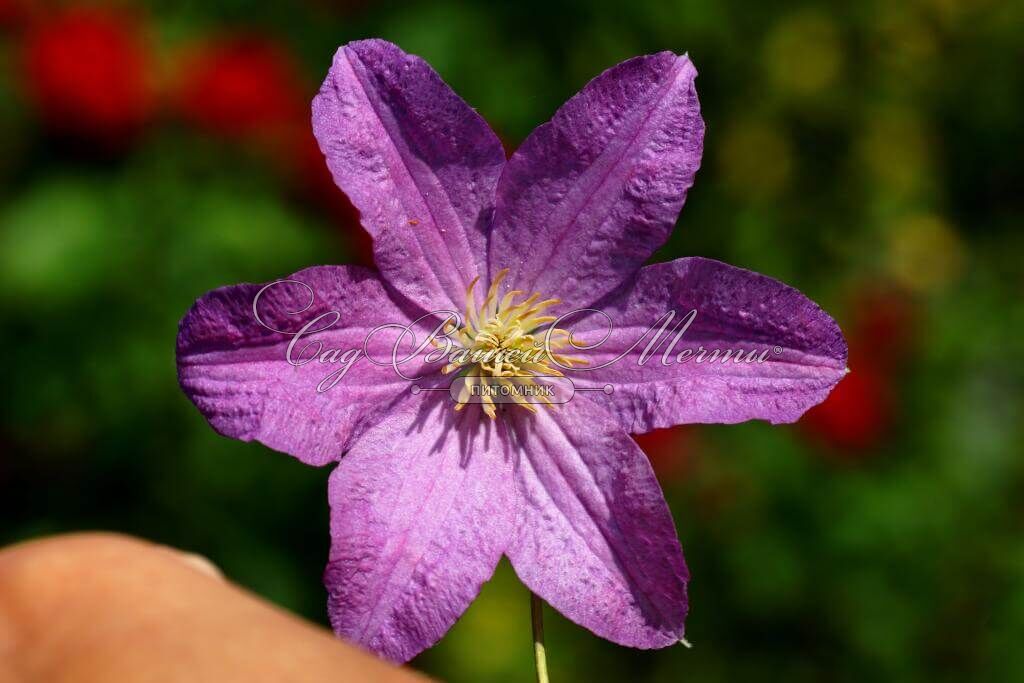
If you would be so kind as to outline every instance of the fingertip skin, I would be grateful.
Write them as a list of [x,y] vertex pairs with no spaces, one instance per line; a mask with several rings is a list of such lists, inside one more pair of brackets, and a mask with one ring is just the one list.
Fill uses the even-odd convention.
[[391,666],[331,636],[326,630],[316,627],[195,566],[190,554],[124,535],[92,532],[28,541],[0,551],[0,681],[22,683],[132,683],[138,681],[216,681],[225,683],[261,681],[423,680],[415,674]]

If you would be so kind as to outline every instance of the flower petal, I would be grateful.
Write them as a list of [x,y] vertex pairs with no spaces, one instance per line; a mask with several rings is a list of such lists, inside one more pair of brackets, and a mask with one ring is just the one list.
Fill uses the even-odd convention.
[[670,513],[647,458],[604,409],[578,395],[557,411],[541,410],[535,415],[514,417],[514,429],[520,454],[516,476],[523,502],[515,537],[506,553],[524,584],[563,614],[601,637],[632,647],[655,648],[677,643],[683,635],[687,604],[686,585],[688,574]]
[[[318,393],[318,386],[347,363],[341,358],[327,364],[314,357],[314,351],[362,349],[370,330],[387,323],[407,324],[407,315],[390,300],[379,278],[371,271],[349,265],[306,269],[275,285],[241,285],[217,289],[200,298],[181,321],[176,344],[180,386],[218,433],[245,441],[255,440],[316,466],[338,459],[353,437],[374,421],[409,385],[390,365],[378,366],[365,357],[358,358],[332,387]],[[336,324],[295,344],[293,357],[299,364],[289,363],[286,349],[293,336],[274,332],[255,318],[253,302],[262,289],[257,308],[262,322],[277,330],[295,332],[321,315],[338,312]],[[377,360],[390,361],[394,339],[378,332],[365,347]],[[402,367],[403,374],[414,377],[421,367]],[[333,318],[324,318],[323,326]]]
[[[623,429],[632,434],[684,423],[735,423],[757,418],[781,424],[797,420],[806,410],[822,401],[846,373],[847,347],[838,325],[820,307],[797,290],[771,278],[709,259],[694,257],[648,266],[639,272],[631,291],[601,309],[608,317],[594,313],[574,329],[583,342],[596,343],[612,325],[608,339],[586,354],[593,369],[617,357],[607,368],[574,371],[572,378],[577,387],[611,387],[611,393],[594,392],[590,394],[617,416]],[[676,317],[653,347],[645,362],[640,362],[655,333],[649,331],[670,310]],[[676,331],[691,311],[697,312],[671,351],[666,354]],[[751,351],[764,358],[763,362],[749,361]],[[594,330],[588,338],[583,329]]]
[[629,60],[599,75],[559,110],[550,122],[536,129],[509,161],[499,182],[489,257],[491,274],[508,267],[511,288],[554,295],[575,307],[594,302],[629,278],[666,239],[677,217],[701,161],[704,128],[694,84],[696,71],[688,57],[665,52]]
[[337,183],[360,211],[364,226],[374,238],[375,259],[385,279],[426,310],[461,308],[469,282],[483,270],[486,238],[496,183],[506,159],[499,140],[476,112],[459,98],[426,62],[383,40],[364,40],[347,44],[337,51],[332,67],[313,105],[313,129]]
[[332,550],[325,574],[331,623],[338,634],[396,662],[405,662],[440,639],[476,597],[482,584],[490,578],[511,536],[517,509],[510,455],[506,451],[505,425],[500,421],[481,420],[479,410],[454,411],[446,392],[410,398],[354,445],[331,476],[330,487]]

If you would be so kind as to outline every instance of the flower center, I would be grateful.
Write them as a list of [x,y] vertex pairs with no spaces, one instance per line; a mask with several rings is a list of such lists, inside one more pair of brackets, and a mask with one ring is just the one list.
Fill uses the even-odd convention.
[[[477,306],[473,291],[479,278],[475,278],[467,289],[465,317],[461,329],[451,324],[444,330],[458,348],[449,357],[449,362],[442,371],[447,374],[457,372],[464,380],[455,410],[462,410],[474,392],[474,387],[483,384],[491,387],[504,386],[509,390],[500,394],[529,411],[536,412],[536,404],[523,398],[532,392],[523,391],[523,387],[534,387],[546,377],[563,377],[560,368],[586,364],[583,360],[558,353],[570,344],[570,334],[565,330],[544,328],[558,318],[542,314],[548,308],[561,302],[557,299],[540,300],[539,292],[526,297],[522,291],[511,290],[499,298],[499,287],[509,271],[504,269],[497,274],[482,304]],[[479,393],[483,411],[493,419],[497,410],[490,391],[483,391]]]

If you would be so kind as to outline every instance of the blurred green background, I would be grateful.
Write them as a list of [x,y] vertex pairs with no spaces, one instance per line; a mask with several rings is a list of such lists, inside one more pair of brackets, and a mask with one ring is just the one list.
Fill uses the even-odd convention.
[[[325,470],[312,469],[268,449],[217,437],[178,389],[174,363],[175,325],[196,297],[221,284],[268,281],[310,264],[365,261],[367,248],[350,208],[329,180],[308,129],[308,104],[339,43],[380,36],[426,58],[492,125],[511,149],[596,73],[628,57],[664,49],[689,52],[700,72],[698,87],[707,128],[704,162],[675,233],[658,258],[702,254],[786,280],[826,307],[842,324],[850,342],[852,372],[828,401],[795,426],[689,427],[642,437],[668,496],[693,577],[687,635],[695,647],[639,653],[604,642],[549,612],[548,641],[552,680],[1024,681],[1024,423],[1022,419],[1024,151],[1024,3],[987,0],[933,0],[802,3],[704,0],[378,3],[370,1],[266,3],[221,0],[95,4],[0,0],[0,313],[3,407],[0,423],[0,544],[73,529],[116,529],[204,553],[241,585],[323,624],[326,600],[320,579],[328,548]],[[528,595],[505,562],[463,619],[414,666],[451,680],[531,680]]]

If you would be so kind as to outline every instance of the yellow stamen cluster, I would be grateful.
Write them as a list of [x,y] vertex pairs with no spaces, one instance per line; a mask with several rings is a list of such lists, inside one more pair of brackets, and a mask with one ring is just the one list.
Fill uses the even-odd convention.
[[[559,303],[558,299],[541,300],[538,292],[517,302],[524,294],[518,290],[511,290],[499,298],[499,287],[509,271],[504,269],[497,274],[482,304],[478,308],[473,292],[479,278],[475,278],[467,289],[465,317],[460,330],[450,324],[445,331],[459,350],[449,355],[449,362],[442,371],[446,373],[459,372],[464,381],[456,410],[462,410],[472,393],[473,386],[479,383],[506,385],[510,388],[534,385],[545,377],[562,377],[563,373],[551,363],[563,367],[586,364],[582,360],[558,353],[570,344],[570,333],[561,329],[538,329],[556,320],[556,316],[541,314],[548,308]],[[482,409],[492,419],[496,417],[496,407],[489,394],[482,393]],[[532,412],[536,412],[535,404],[524,400],[518,391],[510,391],[509,395],[515,403]]]

